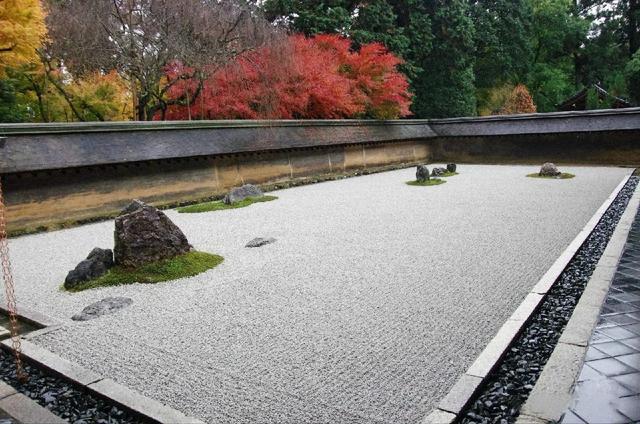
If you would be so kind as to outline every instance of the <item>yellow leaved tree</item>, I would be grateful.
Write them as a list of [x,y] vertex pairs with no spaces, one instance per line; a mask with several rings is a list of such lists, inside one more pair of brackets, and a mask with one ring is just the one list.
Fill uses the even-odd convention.
[[0,77],[3,76],[7,67],[15,67],[26,64],[35,63],[39,61],[36,49],[40,47],[46,32],[43,9],[40,0],[0,0]]

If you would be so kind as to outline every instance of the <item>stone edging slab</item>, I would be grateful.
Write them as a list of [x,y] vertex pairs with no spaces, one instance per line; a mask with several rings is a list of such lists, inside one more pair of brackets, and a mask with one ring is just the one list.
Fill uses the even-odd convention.
[[[631,174],[623,179],[583,228],[580,232],[533,288],[514,312],[468,369],[458,380],[436,408],[425,417],[421,424],[446,424],[453,423],[467,406],[482,384],[497,365],[512,343],[516,339],[527,322],[542,302],[548,292],[594,229],[630,178]],[[601,259],[611,256],[608,246]],[[624,227],[624,240],[630,228],[630,224]],[[613,236],[608,245],[615,244]],[[622,219],[616,228],[616,232],[622,223]],[[629,210],[630,201],[625,213]]]
[[[18,307],[18,316],[19,320],[26,322],[36,327],[41,328],[49,327],[54,326],[61,324],[61,322],[49,316],[33,310],[19,306]],[[7,314],[8,316],[9,312],[4,305],[0,305],[0,313]]]
[[55,415],[47,409],[39,405],[33,400],[22,394],[16,392],[13,388],[0,380],[0,409],[12,418],[23,424],[38,424],[42,423],[53,424],[67,424],[67,421]]
[[597,323],[602,305],[605,300],[617,269],[618,262],[624,251],[628,235],[640,205],[640,185],[635,191],[589,281],[558,343],[542,372],[521,412],[517,424],[558,422],[566,410],[572,398],[572,391],[582,368],[590,337]]
[[[130,412],[153,422],[173,424],[203,424],[200,420],[187,416],[176,410],[157,401],[142,395],[112,380],[64,359],[24,338],[21,340],[22,346],[22,355],[25,359],[38,365],[63,378],[72,382],[76,385],[84,388],[99,396],[104,398]],[[11,340],[6,340],[0,343],[0,347],[8,351],[11,350]],[[0,407],[6,409],[0,400]],[[15,417],[21,422],[29,422]],[[2,386],[0,386],[0,398],[2,391]],[[10,416],[12,411],[7,410]]]

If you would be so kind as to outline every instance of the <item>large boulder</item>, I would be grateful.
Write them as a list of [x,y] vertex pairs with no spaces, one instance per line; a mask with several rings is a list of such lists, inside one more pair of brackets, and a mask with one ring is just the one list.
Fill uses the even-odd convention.
[[430,175],[428,167],[425,165],[418,165],[416,171],[416,179],[418,182],[422,182],[426,181],[430,179]]
[[264,196],[263,191],[258,187],[254,185],[250,184],[245,184],[245,185],[231,189],[229,193],[224,197],[223,202],[226,204],[230,204],[238,202],[250,197],[260,197]]
[[72,317],[72,320],[79,321],[85,321],[97,318],[103,315],[111,314],[132,304],[133,300],[129,298],[121,297],[109,297],[94,303],[84,308],[80,313],[76,314]]
[[448,163],[446,167],[447,171],[451,173],[455,173],[456,172],[457,166],[455,163]]
[[539,172],[539,176],[542,176],[553,177],[561,175],[561,173],[558,169],[556,165],[552,163],[544,163],[541,168]]
[[447,169],[442,167],[434,167],[431,175],[435,177],[442,176],[446,174],[447,173]]
[[73,289],[81,283],[87,281],[97,278],[105,274],[110,268],[114,266],[113,252],[109,249],[94,248],[87,257],[87,258],[78,264],[75,269],[69,272],[64,283],[64,287],[68,289]]
[[189,252],[192,248],[182,231],[162,212],[156,208],[138,201],[133,201],[115,221],[115,242],[114,253],[115,263],[124,267],[133,268],[157,261],[174,257]]

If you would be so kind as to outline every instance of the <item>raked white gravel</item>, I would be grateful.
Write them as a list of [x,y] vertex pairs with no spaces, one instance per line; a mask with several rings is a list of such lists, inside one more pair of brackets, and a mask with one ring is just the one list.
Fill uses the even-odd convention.
[[[113,247],[113,221],[13,239],[10,243],[19,303],[65,321],[64,328],[35,339],[35,343],[184,412],[213,423],[415,423],[432,409],[479,353],[528,292],[630,170],[621,168],[561,167],[577,176],[569,180],[541,180],[524,177],[537,166],[459,166],[459,174],[438,187],[415,187],[404,184],[414,177],[414,168],[277,191],[278,200],[233,210],[198,214],[167,212],[197,249],[223,255],[226,259],[219,267],[195,277],[166,283],[105,288],[70,294],[58,290],[66,274],[94,247]],[[84,323],[69,320],[85,306],[108,296],[126,296],[135,300],[131,308]],[[254,237],[275,237],[277,242],[257,249],[243,247]]]

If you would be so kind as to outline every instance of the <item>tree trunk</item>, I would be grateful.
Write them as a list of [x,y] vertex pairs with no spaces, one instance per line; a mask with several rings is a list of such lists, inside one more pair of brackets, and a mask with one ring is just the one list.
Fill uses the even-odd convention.
[[639,0],[629,0],[628,19],[628,26],[629,48],[630,56],[633,56],[640,47],[640,24],[639,20],[640,10],[640,4]]

